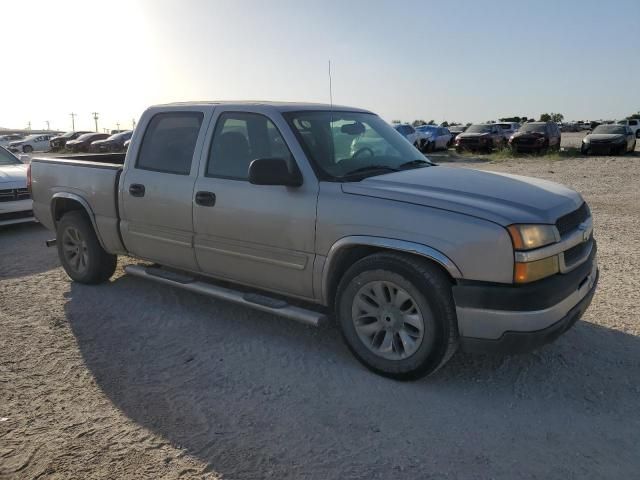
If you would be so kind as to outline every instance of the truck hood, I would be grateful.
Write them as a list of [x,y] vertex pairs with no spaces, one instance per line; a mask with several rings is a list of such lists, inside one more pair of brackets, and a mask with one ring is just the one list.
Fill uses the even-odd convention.
[[482,171],[464,168],[444,167],[439,166],[401,171],[367,178],[359,182],[342,184],[342,188],[345,193],[373,197],[443,209],[484,219],[505,226],[516,223],[538,223],[553,224],[559,217],[576,209],[583,203],[582,197],[576,192],[562,185],[550,181],[503,173]]
[[0,166],[0,189],[26,188],[27,172],[28,166],[23,164],[17,165],[4,165]]

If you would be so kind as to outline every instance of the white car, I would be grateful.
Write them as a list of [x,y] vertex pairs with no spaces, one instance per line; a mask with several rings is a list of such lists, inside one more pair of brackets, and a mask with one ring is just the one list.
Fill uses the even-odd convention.
[[17,134],[8,134],[0,136],[0,147],[6,147],[12,142],[23,139],[25,135]]
[[521,126],[521,124],[514,122],[501,122],[497,124],[502,130],[504,136],[507,141],[509,140],[511,136],[519,130]]
[[447,128],[433,125],[422,125],[415,128],[419,135],[419,143],[421,151],[426,152],[442,149],[447,149],[451,144],[453,136]]
[[408,124],[396,124],[392,127],[408,140],[408,141],[418,148],[421,146],[419,142],[420,138],[419,134],[414,127]]
[[624,125],[627,126],[632,130],[636,137],[636,138],[640,138],[640,119],[627,119],[616,122],[620,125]]
[[11,153],[0,146],[0,226],[18,223],[32,222],[37,221],[33,215],[31,195],[27,187],[27,173],[28,165],[23,163]]
[[50,134],[36,134],[28,136],[24,139],[12,142],[7,147],[10,151],[26,153],[30,153],[34,151],[45,151],[50,149],[50,139],[56,135]]

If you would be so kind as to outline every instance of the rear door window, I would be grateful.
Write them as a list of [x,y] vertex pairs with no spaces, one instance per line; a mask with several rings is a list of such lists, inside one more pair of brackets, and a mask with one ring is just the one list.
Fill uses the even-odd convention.
[[136,168],[146,170],[182,175],[189,175],[196,143],[203,119],[203,112],[167,112],[156,114],[152,119],[146,129],[136,164]]

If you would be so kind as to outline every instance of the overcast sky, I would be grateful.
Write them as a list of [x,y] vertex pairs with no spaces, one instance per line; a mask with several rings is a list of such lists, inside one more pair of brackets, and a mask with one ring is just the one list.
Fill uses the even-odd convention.
[[0,29],[3,63],[0,91],[0,126],[44,128],[47,119],[53,129],[71,129],[70,112],[77,112],[76,129],[93,128],[92,111],[100,112],[99,127],[129,126],[149,104],[198,99],[256,99],[329,102],[328,59],[333,65],[333,103],[369,108],[388,120],[482,121],[510,115],[538,116],[545,111],[562,112],[567,119],[619,118],[640,110],[640,0],[430,1],[284,1],[131,0],[127,1],[11,0],[2,3],[3,25]]

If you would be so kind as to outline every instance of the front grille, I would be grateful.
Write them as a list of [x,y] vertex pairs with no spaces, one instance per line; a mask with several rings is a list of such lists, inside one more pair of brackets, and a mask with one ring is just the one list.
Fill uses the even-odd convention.
[[0,213],[0,221],[16,220],[20,219],[33,217],[34,215],[32,210],[28,210],[24,211],[4,213]]
[[515,143],[518,145],[532,145],[536,143],[536,139],[534,138],[529,138],[525,137],[523,138],[517,138],[513,140],[513,143]]
[[578,261],[591,249],[593,242],[593,237],[590,237],[588,241],[579,244],[569,249],[564,252],[564,262],[566,267],[571,267]]
[[31,196],[27,188],[21,188],[19,189],[6,189],[0,190],[0,202],[8,202],[13,201],[30,199]]
[[570,213],[559,218],[556,222],[556,226],[561,236],[563,236],[577,228],[579,225],[590,217],[590,212],[589,208],[586,203],[583,203],[578,209]]

